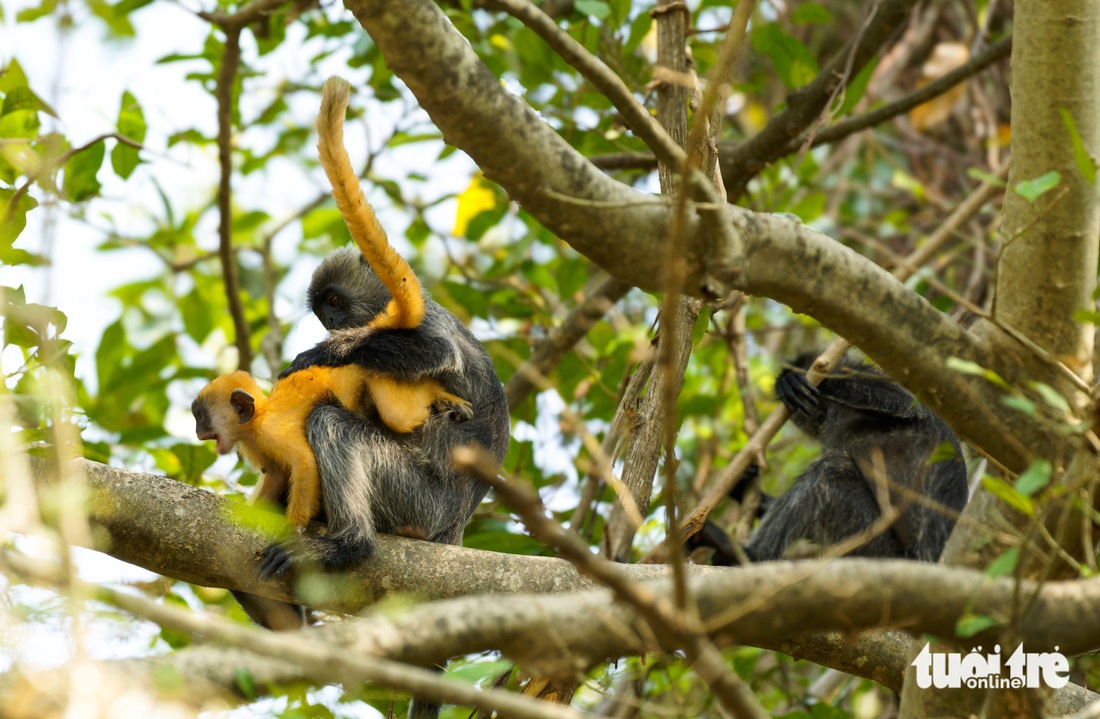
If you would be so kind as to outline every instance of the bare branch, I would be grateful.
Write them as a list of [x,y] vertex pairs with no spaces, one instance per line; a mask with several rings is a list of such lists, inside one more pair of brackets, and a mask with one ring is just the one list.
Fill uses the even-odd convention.
[[220,174],[217,200],[219,215],[219,253],[227,302],[234,326],[234,343],[238,351],[238,368],[248,371],[253,363],[249,328],[245,319],[240,295],[236,262],[232,248],[232,119],[234,103],[234,86],[240,58],[240,26],[233,25],[225,27],[225,44],[217,78],[216,90],[218,129],[217,139]]

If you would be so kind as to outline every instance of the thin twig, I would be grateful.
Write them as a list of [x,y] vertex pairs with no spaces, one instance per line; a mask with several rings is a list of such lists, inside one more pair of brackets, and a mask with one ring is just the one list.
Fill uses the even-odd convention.
[[233,13],[229,14],[218,12],[212,13],[203,11],[197,12],[197,16],[222,28],[228,32],[232,30],[239,31],[249,24],[262,19],[281,5],[288,4],[288,0],[259,0],[245,6]]
[[629,291],[631,287],[607,275],[564,319],[559,326],[555,327],[534,348],[530,356],[516,371],[504,386],[509,408],[514,411],[536,386],[537,378],[546,376],[569,350],[604,316],[610,308]]
[[221,64],[218,71],[216,91],[218,126],[217,142],[220,173],[218,193],[219,227],[219,250],[228,308],[234,324],[234,342],[238,352],[238,368],[249,371],[252,363],[252,354],[249,328],[246,321],[240,295],[236,263],[232,249],[232,136],[233,88],[240,59],[240,27],[228,25],[225,30],[225,44]]
[[[967,62],[908,95],[869,112],[836,123],[817,132],[810,142],[810,148],[838,141],[858,132],[880,124],[904,113],[941,95],[1000,60],[1009,57],[1012,40],[1010,35],[997,42]],[[782,151],[783,155],[797,152],[810,136],[804,135],[789,141]]]

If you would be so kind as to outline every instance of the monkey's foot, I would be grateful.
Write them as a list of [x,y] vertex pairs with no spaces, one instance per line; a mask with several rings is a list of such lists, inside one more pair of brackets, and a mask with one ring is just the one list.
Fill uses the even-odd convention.
[[292,548],[293,540],[268,546],[262,553],[259,569],[260,577],[265,580],[280,578],[297,563]]
[[808,383],[805,376],[802,372],[786,369],[781,372],[776,381],[775,391],[777,396],[792,413],[796,414],[800,413],[811,418],[820,412],[820,394],[818,389]]
[[435,409],[438,413],[449,415],[451,420],[463,422],[471,420],[474,416],[473,407],[469,402],[459,399],[451,400],[443,399],[435,404]]
[[300,534],[269,546],[262,552],[259,570],[260,577],[265,580],[281,578],[289,571],[304,566],[311,569],[333,568],[338,569],[348,568],[367,560],[373,553],[374,549],[373,532],[370,539],[360,537],[357,541],[337,540],[329,537]]

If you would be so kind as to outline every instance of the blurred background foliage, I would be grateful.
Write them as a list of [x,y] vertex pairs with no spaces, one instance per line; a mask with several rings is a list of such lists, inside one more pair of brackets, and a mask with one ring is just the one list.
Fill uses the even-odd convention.
[[[23,444],[64,441],[79,429],[84,457],[151,471],[220,492],[245,493],[257,476],[195,440],[187,406],[199,387],[215,373],[236,367],[235,333],[217,249],[215,82],[225,57],[225,32],[179,6],[142,0],[22,3],[2,0],[0,19],[9,35],[30,27],[55,33],[60,46],[88,33],[107,44],[106,57],[123,58],[127,48],[155,41],[150,26],[180,23],[180,45],[157,60],[162,92],[122,91],[111,131],[85,138],[85,117],[55,111],[66,78],[27,76],[37,58],[27,48],[0,51],[0,182],[4,390],[16,401],[15,427]],[[232,86],[232,247],[255,374],[268,378],[323,334],[305,310],[304,283],[321,256],[349,239],[318,172],[312,124],[321,84],[330,73],[345,74],[357,88],[346,134],[370,201],[437,300],[470,324],[491,351],[502,381],[593,287],[596,268],[528,216],[439,135],[350,15],[337,5],[303,0],[278,6],[242,33],[240,66]],[[928,104],[853,136],[788,155],[761,168],[737,202],[757,211],[789,213],[888,266],[917,246],[974,185],[967,171],[997,172],[1007,159],[1008,63],[1003,60]],[[743,394],[762,415],[776,406],[770,388],[783,360],[831,339],[814,321],[768,299],[750,298],[704,310],[680,399],[679,476],[687,509],[747,438]],[[657,300],[635,290],[622,299],[549,374],[550,389],[529,396],[512,412],[514,437],[505,468],[535,483],[558,519],[569,524],[585,491],[591,459],[578,433],[604,438],[626,380],[650,347]],[[605,98],[516,20],[465,0],[443,4],[451,20],[509,90],[521,96],[573,146],[625,183],[656,192],[656,169]],[[758,7],[727,104],[722,151],[756,134],[865,22],[865,4],[777,1]],[[949,0],[918,6],[902,36],[834,98],[822,127],[901,98],[1010,32],[1011,2]],[[653,108],[654,35],[650,4],[620,0],[541,3],[571,36],[616,71],[641,101]],[[765,704],[782,716],[874,716],[891,700],[869,682],[852,681],[803,702],[822,669],[767,652],[739,647],[727,656]],[[986,303],[998,208],[990,205],[970,221],[946,253],[909,283],[947,313]],[[634,659],[594,671],[580,701],[598,705],[601,688],[631,686],[648,715],[706,716],[715,711],[704,688],[684,666]],[[519,554],[545,551],[488,498],[467,529],[467,546]],[[690,51],[701,77],[708,73],[732,11],[729,2],[690,1]],[[107,296],[83,296],[80,287],[54,287],[55,308],[23,288],[48,284],[49,263],[68,252],[87,256],[89,273],[106,273],[113,285]],[[817,451],[789,426],[768,452],[764,489],[780,492]],[[225,592],[160,580],[143,586],[170,601],[237,612]],[[285,702],[263,709],[283,716],[333,716],[349,710],[334,697],[289,689]],[[102,305],[98,342],[79,351],[68,340],[67,301]],[[597,485],[594,510],[577,529],[598,546],[612,492]],[[655,496],[635,559],[662,538],[662,497]],[[741,340],[747,344],[749,384],[739,386],[731,351]],[[468,658],[470,680],[496,676],[501,666],[490,658]],[[372,690],[344,696],[389,709],[390,692]],[[183,192],[171,183],[182,168],[201,191]],[[77,248],[65,231],[76,223],[92,230]],[[156,258],[155,271],[129,264],[135,252]],[[187,638],[162,631],[159,648],[180,646]],[[59,377],[73,389],[71,402],[53,390]],[[225,1],[203,10],[230,13],[241,7]],[[174,94],[206,99],[181,108]],[[733,527],[738,517],[719,513],[723,525]]]

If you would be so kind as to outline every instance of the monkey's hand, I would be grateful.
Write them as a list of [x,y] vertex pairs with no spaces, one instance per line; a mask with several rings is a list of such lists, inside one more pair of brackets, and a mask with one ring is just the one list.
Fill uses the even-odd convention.
[[325,360],[327,354],[322,345],[318,345],[297,355],[292,364],[280,374],[278,379],[282,379],[296,372],[304,370],[314,366],[326,364]]
[[474,418],[474,413],[472,404],[467,401],[456,397],[451,398],[440,398],[434,403],[432,408],[436,413],[449,415],[451,420],[463,422],[468,421]]
[[[747,491],[751,487],[758,484],[760,473],[760,466],[755,462],[748,467],[728,493],[729,498],[736,501],[739,505],[743,505]],[[755,512],[756,518],[761,518],[766,512],[775,498],[764,493],[761,490]]]
[[712,549],[711,564],[715,566],[734,566],[738,564],[737,556],[730,538],[718,525],[708,518],[699,531],[685,540],[684,545],[685,553],[690,555],[697,549],[705,547]]
[[819,389],[809,384],[803,372],[789,369],[784,369],[777,378],[775,388],[776,395],[793,414],[800,414],[807,419],[820,417],[823,411]]

